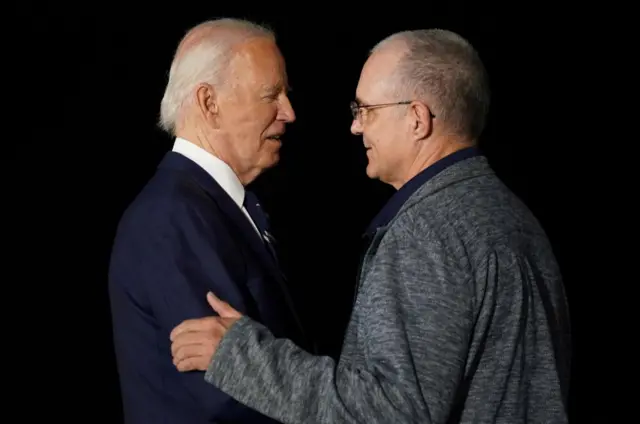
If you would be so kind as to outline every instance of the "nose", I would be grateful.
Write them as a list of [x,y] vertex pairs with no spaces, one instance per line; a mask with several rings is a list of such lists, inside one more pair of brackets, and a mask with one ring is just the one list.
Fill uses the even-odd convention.
[[359,120],[356,118],[357,119],[353,119],[350,130],[351,130],[351,133],[355,135],[361,135],[362,133],[362,126]]
[[280,104],[278,115],[278,119],[288,123],[291,123],[295,121],[296,117],[295,113],[288,96],[284,95],[283,94]]

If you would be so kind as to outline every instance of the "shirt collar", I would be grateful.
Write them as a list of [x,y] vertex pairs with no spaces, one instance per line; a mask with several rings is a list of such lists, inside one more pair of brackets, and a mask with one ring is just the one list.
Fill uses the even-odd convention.
[[365,232],[365,236],[372,236],[378,228],[386,226],[398,212],[402,206],[415,191],[436,175],[445,169],[454,164],[465,159],[482,154],[476,147],[469,147],[457,151],[439,160],[419,173],[402,186],[389,200],[372,221]]
[[177,137],[173,146],[173,151],[183,155],[193,161],[205,170],[225,191],[239,207],[242,207],[245,194],[245,189],[237,176],[229,165],[214,155],[193,143],[183,138]]

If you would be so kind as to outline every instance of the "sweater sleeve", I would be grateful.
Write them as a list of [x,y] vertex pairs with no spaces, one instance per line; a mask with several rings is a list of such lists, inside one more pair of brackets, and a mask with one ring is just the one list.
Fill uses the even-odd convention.
[[337,364],[331,358],[314,356],[300,349],[287,340],[274,338],[265,327],[244,317],[229,330],[221,342],[205,376],[206,380],[246,405],[285,423],[445,423],[451,405],[455,402],[454,394],[464,371],[466,350],[472,327],[468,287],[458,265],[437,237],[415,238],[410,231],[401,227],[387,234],[381,242],[361,285],[353,315],[358,317],[355,340],[347,338],[344,344],[365,360],[357,365],[344,360]]

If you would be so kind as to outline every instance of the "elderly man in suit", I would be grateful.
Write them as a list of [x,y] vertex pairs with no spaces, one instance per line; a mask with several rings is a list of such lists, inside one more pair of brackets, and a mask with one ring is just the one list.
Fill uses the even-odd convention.
[[354,308],[338,362],[311,354],[238,311],[232,300],[216,293],[208,295],[211,306],[221,316],[187,320],[175,328],[172,335],[175,366],[182,371],[206,370],[206,380],[241,402],[285,423],[510,423],[567,423],[566,405],[570,364],[569,318],[560,271],[545,233],[527,207],[499,180],[476,145],[482,131],[489,103],[489,89],[483,65],[471,44],[456,34],[442,30],[417,30],[394,34],[376,46],[362,70],[353,105],[352,133],[362,135],[368,158],[367,174],[395,187],[397,191],[370,226],[370,244],[362,262]]
[[287,95],[287,77],[283,58],[270,31],[247,21],[224,19],[203,23],[189,31],[178,46],[161,106],[161,126],[175,136],[173,148],[162,160],[153,176],[125,212],[117,230],[110,266],[109,284],[116,354],[124,408],[125,424],[171,423],[268,423],[272,420],[240,403],[205,381],[203,372],[181,373],[172,364],[170,331],[182,321],[210,313],[205,296],[209,290],[221,294],[238,310],[269,328],[272,334],[304,344],[305,340],[267,234],[267,222],[255,196],[244,188],[266,169],[276,164],[286,124],[293,122],[295,115]]

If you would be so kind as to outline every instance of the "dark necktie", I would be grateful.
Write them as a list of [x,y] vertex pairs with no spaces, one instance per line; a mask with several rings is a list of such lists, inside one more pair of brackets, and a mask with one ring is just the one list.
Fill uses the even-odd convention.
[[[258,228],[264,242],[276,265],[279,269],[279,262],[273,244],[275,240],[269,232],[269,222],[268,217],[261,207],[257,197],[254,193],[246,190],[243,205]],[[286,280],[286,276],[281,272],[282,279],[281,286],[283,296],[291,312],[297,328],[295,331],[300,333],[302,338],[298,340],[301,343],[312,343],[309,345],[315,353],[318,349],[314,343],[307,339],[300,320],[294,307],[293,302],[289,295]]]
[[273,239],[269,232],[269,223],[267,215],[260,206],[257,196],[252,191],[246,191],[243,204],[245,208],[258,228],[259,232],[269,251],[277,264],[277,258],[272,243]]

